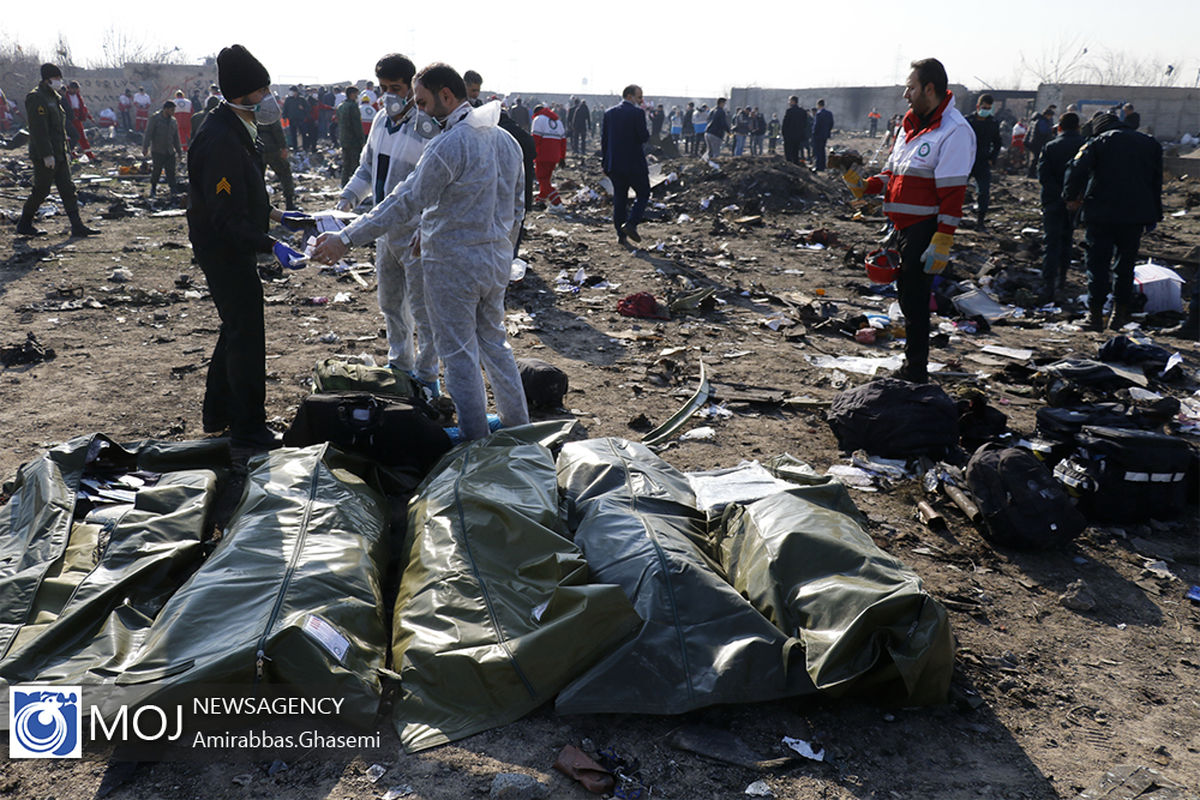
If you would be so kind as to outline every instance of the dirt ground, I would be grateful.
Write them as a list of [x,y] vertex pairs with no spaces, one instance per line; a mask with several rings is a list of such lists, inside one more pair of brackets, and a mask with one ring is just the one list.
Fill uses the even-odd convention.
[[[557,799],[591,796],[550,767],[563,744],[609,747],[640,761],[643,779],[661,799],[733,798],[759,779],[779,798],[1074,798],[1118,765],[1149,766],[1194,798],[1200,777],[1200,607],[1184,595],[1200,579],[1200,532],[1195,505],[1180,519],[1088,528],[1069,548],[1033,553],[995,549],[951,504],[938,500],[950,531],[935,533],[914,518],[920,483],[909,479],[879,492],[853,492],[877,543],[912,567],[949,610],[959,646],[952,703],[936,708],[892,708],[863,701],[810,699],[757,706],[712,708],[679,718],[624,716],[559,717],[546,708],[510,725],[420,754],[406,756],[388,731],[380,750],[335,759],[315,754],[281,769],[237,760],[143,764],[110,796],[116,798],[378,798],[390,789],[415,799],[484,796],[497,772],[536,775]],[[691,158],[665,160],[662,171],[677,178],[656,189],[640,247],[628,250],[617,243],[604,201],[586,199],[599,182],[598,158],[572,158],[556,177],[571,214],[530,213],[523,251],[530,270],[508,293],[511,342],[518,355],[550,360],[570,375],[566,405],[590,435],[636,438],[674,413],[694,389],[701,358],[727,411],[688,424],[715,428],[712,440],[674,441],[662,455],[679,469],[709,469],[789,453],[820,470],[848,462],[825,421],[822,403],[868,376],[815,367],[807,356],[893,354],[896,343],[858,344],[837,322],[892,303],[865,279],[861,259],[879,240],[882,216],[855,218],[840,180],[785,166],[781,157],[727,159],[719,173]],[[49,236],[15,239],[11,221],[0,236],[0,345],[22,345],[31,333],[54,357],[0,369],[0,474],[6,477],[49,445],[95,430],[121,440],[199,438],[201,398],[218,322],[202,273],[191,261],[185,218],[150,214],[172,208],[165,199],[148,208],[146,177],[108,178],[126,147],[100,145],[103,163],[75,168],[87,220],[104,231],[97,238],[69,239],[62,215],[40,220]],[[370,271],[364,283],[312,269],[270,275],[265,285],[268,359],[268,418],[279,431],[287,428],[319,359],[368,353],[383,363],[387,349]],[[934,341],[932,360],[946,364],[945,389],[971,382],[1027,437],[1043,402],[1006,358],[979,354],[985,344],[1031,349],[1038,363],[1073,354],[1092,358],[1109,335],[1083,332],[1078,304],[1054,314],[1032,313],[984,333],[945,332]],[[1040,227],[1037,183],[1021,175],[997,175],[989,230],[964,225],[956,240],[955,277],[990,273],[1033,286],[1039,236],[1021,231]],[[697,721],[729,730],[767,759],[781,756],[783,735],[816,740],[829,759],[760,772],[672,749],[665,738],[676,726]],[[92,797],[107,771],[102,753],[77,762],[4,762],[0,767],[0,797]],[[1200,189],[1199,175],[1167,179],[1166,218],[1142,249],[1169,258],[1192,281],[1200,238],[1200,207],[1178,216]],[[676,312],[669,322],[618,316],[617,299],[643,290],[666,302],[703,288],[715,289],[715,307]],[[24,151],[10,151],[0,174],[0,211],[15,223],[29,174]],[[319,160],[297,176],[300,207],[316,211],[333,204],[336,177]],[[1197,342],[1151,332],[1156,342],[1185,357],[1184,378],[1150,387],[1183,399],[1196,392]],[[1091,611],[1072,610],[1059,599],[1080,578],[1096,601]],[[833,142],[873,154],[881,141],[842,135]],[[810,230],[830,231],[826,249],[809,249]],[[1067,284],[1072,298],[1085,292],[1077,263]],[[794,323],[776,329],[765,323],[782,313]],[[366,774],[373,763],[388,769],[375,783]]]

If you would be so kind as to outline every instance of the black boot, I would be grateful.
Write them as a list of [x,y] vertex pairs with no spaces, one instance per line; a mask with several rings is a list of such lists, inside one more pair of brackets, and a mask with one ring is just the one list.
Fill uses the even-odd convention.
[[1131,312],[1127,304],[1114,304],[1114,310],[1108,324],[1108,329],[1116,331],[1120,329],[1131,321]]
[[1084,327],[1086,331],[1101,332],[1104,328],[1104,319],[1103,308],[1094,306],[1090,308],[1088,317]]

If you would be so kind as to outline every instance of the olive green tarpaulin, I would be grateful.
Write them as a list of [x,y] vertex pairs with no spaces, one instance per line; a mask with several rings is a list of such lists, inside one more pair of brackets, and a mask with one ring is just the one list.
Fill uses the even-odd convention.
[[804,646],[807,672],[817,687],[827,693],[869,692],[903,704],[935,704],[946,700],[953,668],[954,642],[945,609],[922,588],[920,579],[900,561],[880,550],[854,520],[836,509],[845,501],[830,497],[828,487],[789,490],[744,506],[732,504],[725,512],[718,533],[723,564],[732,585],[784,631],[800,637]]
[[[89,667],[127,654],[137,631],[145,628],[150,616],[201,561],[201,543],[215,494],[218,472],[229,465],[225,444],[210,441],[175,443],[142,442],[120,447],[101,435],[81,436],[51,450],[20,468],[9,503],[0,510],[0,676],[10,681],[50,680],[83,681]],[[89,481],[121,479],[136,487],[97,502],[98,489],[84,486],[85,476]],[[136,471],[173,470],[133,479],[123,475]],[[71,669],[62,662],[87,650]]]
[[407,567],[402,578],[394,615],[393,664],[400,676],[399,695],[393,710],[396,728],[407,751],[421,750],[515,720],[542,704],[638,626],[639,620],[619,586],[588,584],[588,568],[579,550],[569,541],[559,515],[554,459],[542,442],[551,428],[544,423],[503,431],[452,450],[431,473],[410,504]]
[[175,592],[155,620],[140,647],[112,677],[118,686],[152,686],[148,699],[186,684],[251,684],[256,681],[322,688],[345,700],[340,720],[368,727],[377,716],[387,643],[380,572],[386,561],[387,512],[381,496],[358,476],[369,473],[370,464],[325,444],[297,449],[281,448],[251,461],[245,493],[220,544],[188,581]]
[[801,665],[787,670],[788,638],[727,583],[720,567],[707,554],[706,517],[694,508],[694,497],[684,476],[641,444],[618,439],[602,439],[566,444],[558,460],[559,480],[567,505],[584,511],[575,536],[597,581],[621,585],[644,622],[637,634],[560,693],[555,708],[560,713],[632,713],[677,714],[716,703],[757,702],[816,691]]

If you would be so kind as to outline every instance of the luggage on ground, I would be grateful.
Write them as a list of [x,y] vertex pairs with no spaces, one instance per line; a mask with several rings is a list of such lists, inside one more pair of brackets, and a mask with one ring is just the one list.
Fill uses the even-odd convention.
[[902,458],[924,455],[940,458],[956,445],[958,438],[958,411],[954,402],[940,387],[932,384],[916,384],[894,378],[884,378],[842,392],[833,401],[826,417],[842,449],[851,452],[862,448],[870,453],[890,458]]
[[1193,456],[1190,445],[1184,440],[1157,432],[1085,425],[1077,438],[1078,446],[1075,452],[1055,466],[1054,477],[1080,500],[1080,507],[1089,519],[1127,521],[1173,518],[1183,511],[1188,493],[1186,478]]
[[985,444],[974,453],[966,468],[967,484],[984,518],[983,536],[995,544],[1026,549],[1044,549],[1070,541],[1086,527],[1086,521],[1048,468],[1029,452],[1019,448]]

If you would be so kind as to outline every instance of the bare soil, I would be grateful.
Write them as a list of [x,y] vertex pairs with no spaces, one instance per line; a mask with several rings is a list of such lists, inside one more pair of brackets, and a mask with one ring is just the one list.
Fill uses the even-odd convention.
[[[951,504],[939,502],[950,531],[934,533],[914,518],[921,485],[907,480],[882,492],[853,493],[878,544],[910,565],[949,609],[959,646],[952,703],[934,708],[897,708],[851,699],[814,699],[746,707],[715,707],[680,718],[625,716],[558,717],[545,708],[516,723],[428,752],[405,756],[389,731],[380,750],[335,758],[316,753],[281,770],[239,760],[146,764],[132,771],[113,798],[378,798],[389,788],[411,786],[411,798],[460,798],[485,795],[496,772],[522,772],[539,777],[560,799],[591,796],[550,767],[566,743],[612,748],[639,762],[655,798],[732,798],[760,779],[780,798],[1073,798],[1117,765],[1149,765],[1195,798],[1200,776],[1200,608],[1184,595],[1200,578],[1200,530],[1194,505],[1180,519],[1088,528],[1070,547],[1034,553],[995,549]],[[659,187],[637,250],[618,245],[603,201],[574,199],[579,187],[599,185],[598,158],[575,159],[556,174],[571,214],[530,213],[524,249],[530,272],[508,292],[513,349],[560,365],[571,378],[567,406],[591,436],[635,437],[670,416],[691,393],[702,358],[733,416],[691,421],[716,428],[714,440],[675,442],[662,455],[680,469],[708,469],[789,452],[820,470],[847,462],[818,407],[787,406],[778,400],[798,395],[824,402],[867,376],[815,368],[805,356],[894,352],[895,344],[858,345],[835,321],[885,310],[891,299],[874,293],[861,268],[863,254],[876,246],[883,217],[857,219],[834,172],[818,176],[770,157],[727,159],[720,173],[686,157],[662,165],[679,179]],[[39,222],[51,235],[26,240],[5,225],[0,265],[0,345],[22,345],[29,333],[54,356],[0,369],[0,473],[6,477],[49,445],[95,430],[120,440],[198,438],[205,373],[219,324],[201,272],[191,261],[184,218],[149,216],[146,178],[102,179],[128,148],[109,143],[97,148],[105,163],[75,169],[88,220],[104,231],[95,238],[69,240],[61,214]],[[267,279],[268,419],[282,431],[305,395],[314,362],[332,355],[387,354],[373,288],[311,268]],[[1035,315],[976,334],[956,333],[936,339],[932,358],[959,375],[935,378],[947,389],[971,382],[1026,436],[1043,401],[1002,362],[972,360],[986,343],[1031,349],[1043,361],[1074,353],[1093,358],[1107,335],[1077,331],[1083,310],[1071,305],[1058,315]],[[1041,226],[1036,183],[1020,175],[997,175],[992,228],[959,231],[954,274],[970,278],[990,261],[1034,287],[1038,237],[1020,231]],[[766,758],[782,756],[781,736],[813,739],[827,747],[828,760],[759,773],[670,748],[666,734],[688,721],[729,729]],[[92,797],[107,771],[103,752],[74,763],[0,763],[0,797]],[[617,299],[644,290],[665,301],[711,286],[718,304],[660,321],[619,316]],[[1200,239],[1200,209],[1167,218],[1142,248],[1181,261]],[[30,174],[23,153],[13,151],[0,175],[0,211],[15,222]],[[302,209],[330,207],[336,177],[318,161],[297,179]],[[1188,377],[1158,389],[1181,398],[1196,391],[1197,342],[1155,334],[1155,341],[1184,355]],[[1090,612],[1068,609],[1059,597],[1081,578],[1097,601]],[[1184,208],[1198,179],[1168,179],[1167,215]],[[581,270],[603,285],[560,291],[555,278]],[[818,227],[833,233],[824,251],[802,247]],[[870,156],[881,140],[835,139]],[[133,216],[101,219],[122,194]],[[762,322],[781,311],[798,323],[775,331]],[[1067,294],[1084,293],[1083,273],[1075,265]],[[388,769],[376,783],[365,772],[373,763]],[[343,291],[350,301],[311,304]],[[1173,578],[1146,568],[1161,559]],[[113,280],[117,267],[132,273],[127,283]],[[1195,263],[1179,270],[1191,281]]]

